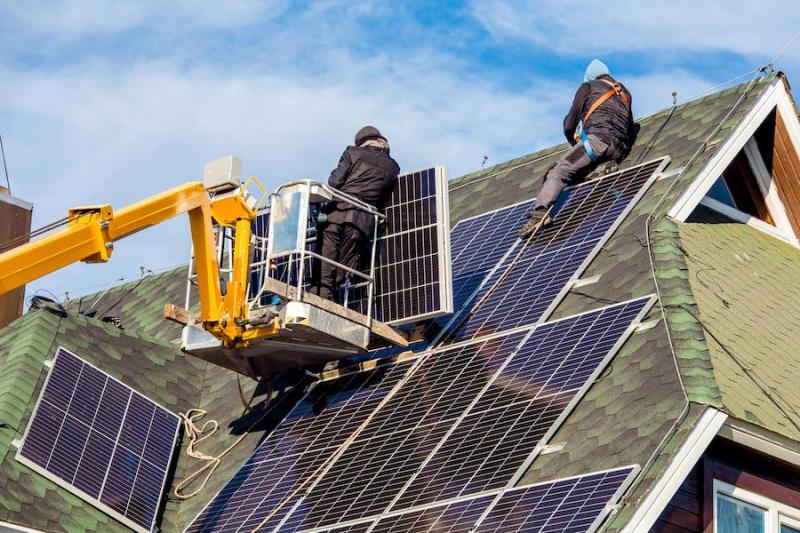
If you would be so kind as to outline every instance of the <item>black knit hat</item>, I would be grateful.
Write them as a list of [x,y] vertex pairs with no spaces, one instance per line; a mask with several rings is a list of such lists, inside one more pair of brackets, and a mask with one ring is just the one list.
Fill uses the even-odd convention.
[[379,138],[384,138],[378,129],[372,126],[368,125],[368,126],[363,127],[356,133],[355,138],[355,145],[358,146],[364,142],[370,139]]

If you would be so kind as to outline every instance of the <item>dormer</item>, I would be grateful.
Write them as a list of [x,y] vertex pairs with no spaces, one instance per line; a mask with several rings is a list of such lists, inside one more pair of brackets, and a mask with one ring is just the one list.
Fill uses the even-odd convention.
[[[670,211],[668,215],[682,222],[688,220],[700,204],[714,210],[732,220],[749,225],[800,248],[800,126],[796,109],[787,89],[785,79],[779,75],[772,83],[717,152],[708,162]],[[712,139],[706,149],[714,147]]]

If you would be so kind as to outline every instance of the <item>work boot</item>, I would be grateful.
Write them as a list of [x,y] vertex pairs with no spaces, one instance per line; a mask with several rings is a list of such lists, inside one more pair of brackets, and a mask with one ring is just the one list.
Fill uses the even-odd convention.
[[543,227],[549,226],[551,224],[550,209],[543,207],[536,207],[528,215],[527,221],[519,231],[519,236],[524,239],[526,239]]

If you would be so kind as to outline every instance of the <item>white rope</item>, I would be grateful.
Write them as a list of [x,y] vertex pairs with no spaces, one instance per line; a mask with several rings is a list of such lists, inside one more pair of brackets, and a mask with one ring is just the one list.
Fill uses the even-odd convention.
[[[200,409],[191,409],[184,413],[178,413],[184,425],[185,436],[189,439],[187,447],[187,453],[191,458],[207,462],[174,487],[173,493],[178,499],[185,500],[198,494],[205,486],[210,477],[219,465],[222,457],[233,447],[230,447],[217,456],[211,456],[197,450],[195,448],[218,431],[219,425],[216,420],[207,420],[198,428],[197,423],[207,415],[207,411]],[[195,490],[189,493],[183,493],[183,489],[202,473],[208,471],[201,483]]]

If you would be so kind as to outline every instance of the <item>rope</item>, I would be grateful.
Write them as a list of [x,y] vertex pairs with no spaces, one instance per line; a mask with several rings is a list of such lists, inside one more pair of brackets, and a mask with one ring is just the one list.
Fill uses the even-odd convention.
[[[173,492],[174,496],[181,500],[186,500],[196,495],[205,488],[207,483],[225,456],[237,446],[250,434],[252,429],[262,422],[271,411],[265,408],[263,413],[229,446],[216,455],[208,455],[196,449],[199,445],[217,432],[219,428],[218,422],[213,419],[205,421],[200,428],[197,424],[209,413],[201,409],[190,409],[185,413],[178,413],[183,423],[185,434],[189,440],[187,446],[187,453],[190,457],[206,463],[190,474],[174,487]],[[188,493],[184,493],[184,489],[200,476],[203,472],[207,472],[196,489]],[[270,401],[273,390],[273,385],[271,377],[268,382],[269,387],[266,402]]]
[[[641,484],[646,474],[668,442],[677,432],[679,426],[689,414],[691,403],[685,385],[678,361],[678,358],[668,321],[665,306],[658,281],[656,260],[652,248],[651,225],[656,218],[655,213],[669,194],[693,163],[696,158],[704,151],[707,144],[718,132],[748,95],[760,73],[764,71],[766,67],[761,67],[755,70],[755,74],[745,90],[723,118],[707,136],[683,168],[676,176],[649,213],[645,221],[645,238],[652,279],[656,290],[658,303],[667,336],[668,343],[677,377],[684,399],[684,406],[678,416],[658,444],[641,469],[636,479],[628,489],[626,496],[623,500],[627,500]],[[666,215],[662,213],[658,218],[662,218]]]

